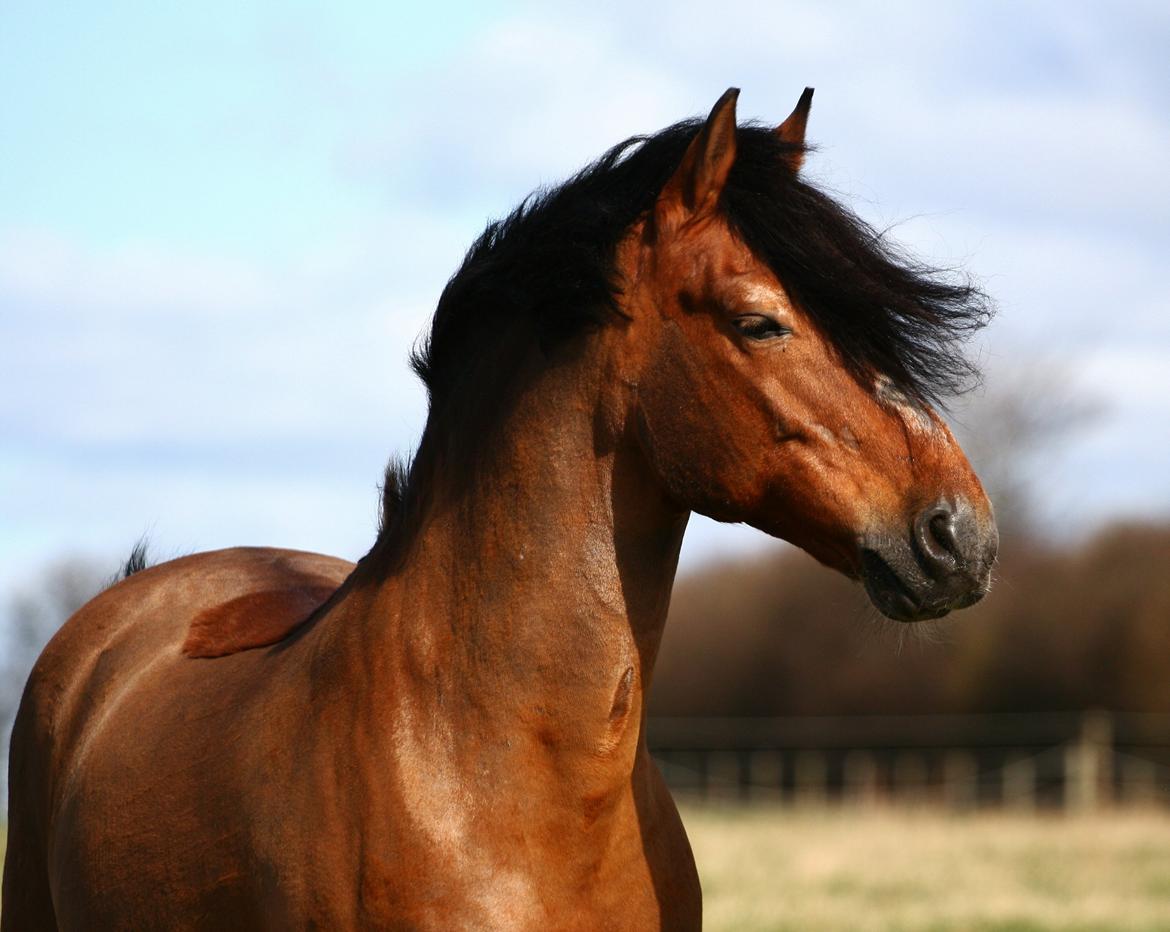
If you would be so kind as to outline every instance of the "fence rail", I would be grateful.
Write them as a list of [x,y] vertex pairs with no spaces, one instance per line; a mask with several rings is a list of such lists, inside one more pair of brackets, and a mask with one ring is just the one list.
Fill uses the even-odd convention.
[[941,805],[959,810],[992,805],[1021,809],[1056,808],[1083,811],[1111,805],[1170,805],[1170,715],[1146,714],[1118,715],[1096,711],[1086,713],[706,719],[651,718],[646,726],[651,750],[674,793],[691,798],[782,802],[797,805],[904,803]]

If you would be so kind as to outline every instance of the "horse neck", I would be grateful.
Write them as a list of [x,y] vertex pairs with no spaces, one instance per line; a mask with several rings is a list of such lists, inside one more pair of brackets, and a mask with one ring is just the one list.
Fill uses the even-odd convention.
[[414,717],[474,718],[478,730],[535,735],[546,748],[580,744],[632,750],[640,738],[643,702],[664,624],[687,513],[669,502],[651,474],[632,434],[604,412],[622,409],[621,385],[598,354],[585,352],[576,363],[547,367],[518,394],[471,477],[453,483],[432,446],[444,433],[440,424],[429,424],[420,451],[420,462],[436,461],[426,506],[397,567],[390,559],[374,570],[365,629],[393,681],[393,694],[416,707]]

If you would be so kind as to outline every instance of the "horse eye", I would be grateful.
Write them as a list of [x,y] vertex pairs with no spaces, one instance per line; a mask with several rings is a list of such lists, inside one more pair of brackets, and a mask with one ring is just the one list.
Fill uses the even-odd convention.
[[772,319],[762,315],[751,314],[735,318],[733,324],[740,333],[749,339],[757,341],[763,341],[790,334],[791,330]]

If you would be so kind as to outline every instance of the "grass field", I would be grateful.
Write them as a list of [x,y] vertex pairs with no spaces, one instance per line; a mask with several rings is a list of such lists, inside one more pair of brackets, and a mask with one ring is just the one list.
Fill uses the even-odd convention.
[[705,928],[711,932],[887,932],[1036,932],[1040,930],[1111,932],[1170,930],[1170,814],[1159,812],[1121,812],[1089,817],[1033,817],[1003,814],[951,817],[928,811],[795,811],[780,808],[682,807],[704,887]]
[[682,807],[703,882],[705,929],[732,932],[843,930],[901,930],[984,932],[1170,930],[1170,816],[1162,812],[1121,812],[1081,817],[984,814],[956,818],[929,811],[797,811],[781,809]]

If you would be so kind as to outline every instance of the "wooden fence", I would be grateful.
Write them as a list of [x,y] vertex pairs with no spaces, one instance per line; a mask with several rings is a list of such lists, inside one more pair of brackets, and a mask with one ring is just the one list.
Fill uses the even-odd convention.
[[1092,810],[1111,805],[1170,805],[1170,715],[1117,715],[1091,711],[1083,714],[813,717],[773,719],[649,719],[647,736],[654,756],[676,796],[709,800],[767,801],[799,805],[936,804],[959,810],[990,806],[1030,809]]

